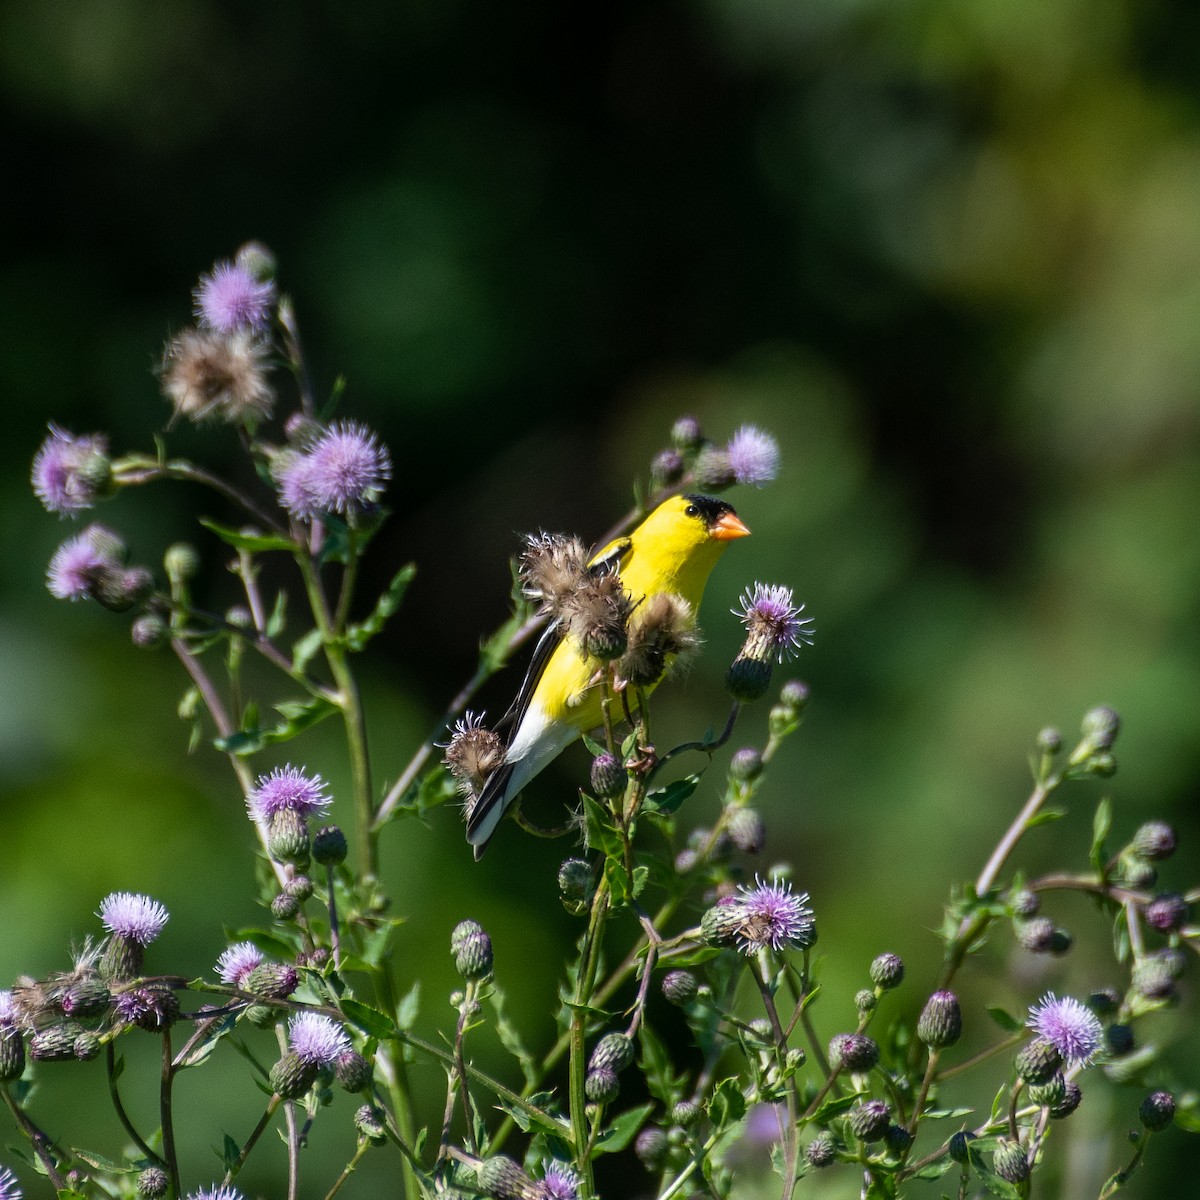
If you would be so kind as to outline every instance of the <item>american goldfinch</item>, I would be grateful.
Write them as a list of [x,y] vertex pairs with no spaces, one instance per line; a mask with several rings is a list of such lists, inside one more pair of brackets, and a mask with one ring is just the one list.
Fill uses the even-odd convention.
[[[729,503],[704,495],[679,495],[665,500],[630,534],[607,545],[584,564],[585,553],[579,547],[578,564],[571,563],[571,542],[546,538],[531,544],[545,558],[542,583],[526,589],[543,595],[553,619],[536,648],[527,674],[507,718],[512,730],[502,762],[485,781],[467,819],[467,839],[480,859],[502,816],[519,792],[580,734],[603,724],[600,681],[605,663],[617,659],[618,687],[622,668],[628,672],[628,681],[649,692],[677,652],[694,639],[695,616],[709,575],[729,541],[750,534]],[[655,632],[638,642],[637,628],[656,621]],[[552,599],[543,593],[557,588],[559,594]]]

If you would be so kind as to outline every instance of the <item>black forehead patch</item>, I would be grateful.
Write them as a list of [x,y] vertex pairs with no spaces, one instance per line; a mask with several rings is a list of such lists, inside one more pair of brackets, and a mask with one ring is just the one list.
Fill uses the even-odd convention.
[[736,515],[733,506],[726,502],[717,498],[701,494],[686,494],[682,497],[688,502],[690,508],[695,508],[697,516],[704,521],[705,525],[711,527],[724,515],[728,513]]

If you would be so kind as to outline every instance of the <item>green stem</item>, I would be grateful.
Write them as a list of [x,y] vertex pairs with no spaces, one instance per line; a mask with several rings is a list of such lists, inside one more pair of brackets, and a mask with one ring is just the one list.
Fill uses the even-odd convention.
[[152,1150],[133,1125],[124,1108],[117,1086],[115,1071],[115,1051],[113,1043],[110,1041],[105,1044],[106,1060],[106,1075],[110,1100],[120,1123],[137,1147],[150,1160],[161,1163],[161,1156]]
[[58,1192],[66,1189],[66,1183],[59,1171],[54,1157],[51,1153],[52,1141],[42,1130],[37,1127],[11,1095],[9,1088],[7,1084],[0,1085],[0,1089],[17,1125],[29,1140],[48,1177]]
[[162,1070],[160,1088],[160,1117],[163,1146],[163,1155],[171,1181],[172,1193],[176,1198],[182,1195],[177,1154],[175,1145],[173,1125],[173,1098],[172,1093],[174,1074],[170,1030],[166,1029],[162,1036]]
[[357,1165],[370,1147],[370,1143],[363,1138],[357,1146],[353,1155],[325,1196],[325,1200],[332,1200],[356,1169]]
[[282,1101],[278,1094],[273,1094],[270,1098],[264,1112],[234,1161],[228,1168],[224,1177],[223,1184],[227,1186],[234,1180],[244,1165],[251,1151],[266,1129]]
[[609,905],[607,880],[602,878],[593,899],[589,923],[582,948],[570,1028],[569,1089],[569,1107],[576,1164],[584,1183],[585,1193],[591,1195],[594,1191],[590,1157],[587,1152],[589,1134],[586,1111],[587,1103],[585,1087],[587,1064],[585,1007],[591,1007],[600,951]]

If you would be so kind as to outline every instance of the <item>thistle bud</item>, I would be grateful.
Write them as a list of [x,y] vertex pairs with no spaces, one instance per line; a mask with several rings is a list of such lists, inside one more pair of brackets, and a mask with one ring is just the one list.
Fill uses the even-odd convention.
[[683,1128],[686,1128],[696,1123],[702,1115],[701,1105],[697,1101],[685,1100],[677,1103],[671,1108],[670,1119],[672,1123]]
[[1181,895],[1174,893],[1164,893],[1155,897],[1146,907],[1145,913],[1147,924],[1158,931],[1164,933],[1176,932],[1184,926],[1190,914],[1190,907]]
[[1165,822],[1153,821],[1144,824],[1138,829],[1131,844],[1133,852],[1140,857],[1150,862],[1155,862],[1167,859],[1175,852],[1177,841],[1174,829]]
[[830,1065],[835,1068],[839,1066],[853,1072],[860,1073],[869,1071],[879,1062],[879,1049],[874,1040],[865,1034],[848,1033],[837,1035],[831,1041],[829,1049]]
[[1020,889],[1010,895],[1009,904],[1014,915],[1018,918],[1027,920],[1037,915],[1040,909],[1040,898],[1037,893],[1027,889]]
[[1155,1000],[1170,1000],[1175,998],[1176,990],[1175,985],[1176,973],[1171,962],[1158,955],[1153,955],[1144,959],[1133,968],[1131,979],[1131,983],[1134,990],[1146,999]]
[[590,783],[593,794],[600,799],[609,799],[624,793],[628,776],[623,764],[615,755],[605,752],[596,756],[592,761],[590,773]]
[[493,963],[493,951],[490,936],[479,927],[460,938],[454,958],[456,971],[466,980],[476,980],[484,978],[492,973]]
[[1096,751],[1109,751],[1114,744],[1120,729],[1120,717],[1112,708],[1105,706],[1097,706],[1086,713],[1082,722],[1082,731],[1084,742]]
[[1139,1116],[1144,1127],[1151,1132],[1159,1132],[1167,1128],[1173,1121],[1176,1109],[1175,1099],[1170,1092],[1160,1090],[1146,1096],[1140,1105]]
[[959,1040],[962,1030],[961,1010],[956,995],[950,991],[937,991],[929,998],[918,1020],[917,1036],[927,1047],[939,1049],[953,1045]]
[[735,945],[744,925],[744,913],[741,901],[730,896],[704,912],[701,922],[701,935],[704,941],[710,945],[720,947],[729,947]]
[[789,680],[781,689],[777,706],[788,709],[794,716],[799,714],[808,704],[810,697],[810,690],[807,684],[800,680]]
[[269,1082],[273,1092],[286,1100],[294,1100],[305,1094],[316,1081],[319,1071],[319,1063],[302,1058],[293,1051],[287,1051],[272,1067],[269,1074]]
[[271,250],[259,241],[250,241],[243,244],[235,254],[235,263],[257,281],[264,284],[275,277],[277,266],[276,259]]
[[669,1144],[666,1133],[658,1127],[648,1126],[640,1131],[635,1142],[635,1153],[647,1170],[654,1171],[658,1169],[666,1154]]
[[1049,953],[1056,956],[1061,956],[1067,953],[1073,944],[1073,936],[1067,931],[1060,928],[1055,928],[1052,934],[1047,947]]
[[588,1063],[589,1072],[608,1069],[617,1072],[623,1071],[633,1060],[634,1056],[633,1043],[629,1037],[621,1033],[611,1033],[602,1037],[593,1050]]
[[609,1068],[595,1070],[589,1070],[585,1078],[585,1093],[588,1100],[598,1104],[607,1104],[616,1099],[619,1094],[619,1083],[616,1071]]
[[883,1138],[890,1123],[890,1107],[882,1100],[869,1100],[851,1108],[848,1115],[848,1125],[855,1136],[864,1142],[873,1142]]
[[302,813],[290,808],[282,808],[270,816],[268,831],[268,851],[275,861],[303,866],[309,858],[310,844],[306,818]]
[[77,1022],[61,1022],[34,1033],[29,1041],[29,1057],[35,1061],[43,1062],[72,1060],[75,1056],[74,1045],[76,1039],[84,1030]]
[[1119,873],[1122,882],[1133,888],[1147,888],[1152,886],[1156,883],[1158,875],[1157,870],[1151,862],[1134,853],[1128,851],[1120,855],[1119,862]]
[[1102,1018],[1112,1015],[1117,1012],[1120,1006],[1120,997],[1114,988],[1103,988],[1091,993],[1088,999],[1088,1005],[1096,1015]]
[[148,612],[135,619],[132,624],[130,634],[133,645],[140,649],[153,649],[159,647],[167,640],[169,629],[165,620],[158,613]]
[[914,1141],[913,1136],[905,1127],[890,1123],[884,1134],[884,1141],[887,1148],[890,1152],[897,1155],[905,1153]]
[[276,1010],[271,1006],[263,1004],[251,1004],[244,1011],[244,1018],[256,1028],[266,1029],[272,1027],[276,1021]]
[[808,1162],[813,1168],[820,1169],[832,1165],[836,1157],[836,1148],[832,1135],[827,1132],[822,1132],[810,1141],[805,1149],[805,1155]]
[[159,1200],[166,1195],[169,1188],[169,1178],[165,1170],[157,1167],[149,1167],[142,1170],[137,1176],[136,1187],[139,1194],[147,1200]]
[[297,874],[291,878],[285,886],[285,893],[299,902],[303,902],[309,899],[313,893],[313,884],[309,875]]
[[357,1051],[350,1049],[342,1052],[334,1062],[334,1077],[339,1086],[349,1093],[360,1093],[371,1085],[373,1078],[373,1064]]
[[873,1012],[877,1006],[878,1000],[875,992],[870,989],[860,989],[856,994],[854,1000],[855,1006],[860,1015],[865,1015]]
[[1114,1023],[1105,1028],[1105,1041],[1108,1052],[1114,1057],[1121,1057],[1132,1051],[1135,1045],[1134,1031],[1130,1025],[1123,1023]]
[[732,757],[729,769],[729,774],[732,779],[740,783],[752,782],[762,774],[763,768],[763,761],[761,752],[754,747],[747,747],[737,751]]
[[243,990],[260,999],[280,1000],[289,997],[296,989],[299,982],[299,976],[296,968],[290,965],[268,962],[264,962],[250,970],[243,983]]
[[684,1006],[696,997],[698,990],[698,983],[695,976],[690,971],[682,970],[672,970],[663,978],[661,986],[664,997],[671,1003],[677,1006]]
[[872,962],[870,968],[870,977],[874,985],[882,990],[890,990],[896,988],[903,981],[905,970],[903,961],[897,954],[886,952],[877,956]]
[[1015,1062],[1017,1073],[1028,1084],[1040,1084],[1046,1082],[1057,1072],[1062,1064],[1060,1052],[1053,1043],[1042,1037],[1036,1037],[1021,1047],[1016,1056]]
[[1066,1098],[1067,1090],[1066,1086],[1067,1082],[1061,1071],[1055,1071],[1051,1076],[1042,1082],[1029,1084],[1028,1093],[1032,1102],[1048,1109],[1052,1108],[1063,1103]]
[[689,454],[698,450],[703,439],[703,435],[699,421],[694,416],[682,416],[675,421],[671,433],[671,441],[676,450],[683,454]]
[[300,912],[300,903],[297,899],[286,892],[281,892],[273,898],[271,906],[272,915],[280,922],[292,921]]
[[737,807],[730,815],[726,825],[726,830],[733,845],[744,853],[753,854],[761,852],[765,844],[766,836],[765,824],[761,815],[757,810],[747,807]]
[[1117,762],[1114,756],[1106,751],[1097,751],[1088,758],[1086,768],[1089,773],[1100,778],[1111,778],[1117,772]]
[[970,1160],[969,1153],[970,1142],[975,1139],[976,1135],[970,1131],[960,1130],[951,1136],[948,1143],[948,1151],[950,1159],[965,1166]]
[[1062,736],[1058,729],[1051,727],[1041,729],[1037,737],[1037,748],[1044,753],[1051,755],[1057,754],[1062,749]]
[[563,861],[558,871],[558,882],[561,898],[566,909],[575,915],[585,911],[594,893],[594,881],[592,869],[585,859],[571,858]]
[[451,933],[450,944],[451,955],[456,958],[470,937],[484,932],[482,927],[478,922],[468,919],[457,924]]
[[328,825],[319,829],[312,841],[312,858],[321,866],[336,866],[343,862],[347,856],[348,850],[347,840],[342,830],[337,825]]
[[382,1145],[387,1142],[386,1115],[383,1109],[367,1103],[356,1110],[354,1118],[355,1127],[360,1137],[374,1145]]
[[749,702],[759,699],[767,690],[770,684],[772,669],[771,661],[748,657],[740,653],[727,672],[725,681],[726,689],[733,698],[742,702]]
[[1002,1139],[993,1155],[993,1169],[996,1175],[1010,1183],[1021,1183],[1028,1179],[1030,1174],[1030,1167],[1026,1151],[1018,1142]]
[[484,1194],[497,1200],[522,1200],[532,1194],[533,1185],[531,1180],[512,1158],[502,1155],[496,1155],[482,1162],[477,1171],[477,1185]]
[[1019,923],[1016,928],[1017,939],[1024,948],[1034,953],[1044,953],[1049,951],[1055,934],[1055,925],[1049,918],[1041,917],[1036,917],[1030,920]]
[[100,979],[90,978],[81,980],[69,986],[60,999],[59,1004],[64,1014],[75,1017],[88,1017],[97,1016],[107,1011],[111,1003],[112,997],[109,989]]
[[669,486],[677,482],[682,478],[685,468],[683,457],[677,449],[664,449],[655,455],[651,464],[651,476],[652,482],[656,488]]
[[23,1040],[19,1029],[9,1025],[0,1025],[0,1082],[7,1082],[17,1079],[22,1075],[25,1065],[25,1052]]
[[1072,1114],[1078,1107],[1082,1098],[1082,1093],[1078,1084],[1073,1080],[1065,1080],[1064,1093],[1062,1100],[1049,1106],[1049,1113],[1052,1119],[1063,1119]]

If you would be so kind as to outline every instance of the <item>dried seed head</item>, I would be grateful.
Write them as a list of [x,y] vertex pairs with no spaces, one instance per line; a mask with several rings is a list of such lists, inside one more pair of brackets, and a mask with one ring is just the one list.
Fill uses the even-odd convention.
[[460,792],[467,801],[474,801],[480,793],[486,780],[504,762],[505,748],[499,736],[482,725],[483,715],[468,711],[456,723],[450,740],[446,746],[443,760],[455,780]]
[[197,423],[210,419],[236,423],[269,415],[274,398],[266,373],[268,347],[245,328],[232,334],[190,328],[168,343],[160,370],[163,394],[173,403],[176,414]]
[[541,611],[556,619],[562,615],[564,602],[576,592],[588,579],[587,550],[579,539],[565,535],[543,533],[527,536],[525,548],[519,559],[518,574],[524,595],[538,603]]
[[567,636],[577,645],[583,657],[610,661],[619,657],[625,652],[628,642],[627,624],[632,610],[632,603],[617,574],[611,571],[598,574],[587,574],[582,584],[562,602],[561,610]]
[[675,663],[686,660],[701,644],[701,637],[695,626],[693,609],[687,601],[673,593],[662,592],[652,595],[638,607],[629,623],[627,650],[616,667],[618,678],[636,687],[648,687],[658,682]]

